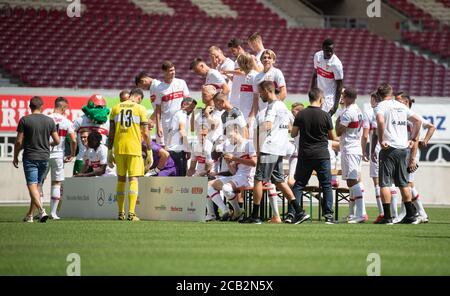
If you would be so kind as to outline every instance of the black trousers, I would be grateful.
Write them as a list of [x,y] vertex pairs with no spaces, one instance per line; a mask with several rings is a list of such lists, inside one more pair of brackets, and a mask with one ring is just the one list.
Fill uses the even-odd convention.
[[186,176],[187,170],[187,163],[186,154],[188,154],[184,151],[177,152],[175,151],[169,151],[169,153],[175,164],[176,168],[176,176]]

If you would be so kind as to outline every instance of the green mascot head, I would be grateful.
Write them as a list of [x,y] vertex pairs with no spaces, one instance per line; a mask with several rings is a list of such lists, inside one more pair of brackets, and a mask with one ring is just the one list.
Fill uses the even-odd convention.
[[104,98],[100,95],[95,94],[90,97],[88,103],[84,107],[83,105],[82,110],[87,117],[97,124],[102,124],[108,121],[110,111],[106,106],[106,102]]

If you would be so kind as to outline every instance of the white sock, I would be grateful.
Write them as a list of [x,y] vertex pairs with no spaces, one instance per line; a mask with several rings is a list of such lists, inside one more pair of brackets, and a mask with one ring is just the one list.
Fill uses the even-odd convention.
[[391,217],[394,218],[398,216],[398,212],[397,208],[398,198],[397,189],[395,186],[391,186],[390,190],[391,192]]
[[365,208],[363,196],[363,191],[361,187],[360,183],[358,183],[350,188],[350,189],[353,193],[352,194],[355,201],[356,209],[356,216],[359,217],[363,217],[365,214]]
[[224,184],[222,188],[222,191],[225,197],[230,203],[232,206],[235,213],[241,212],[241,208],[240,208],[238,200],[236,195],[231,184],[229,183],[225,184]]
[[272,216],[275,217],[280,217],[278,206],[278,196],[275,184],[267,184],[269,185],[268,187],[270,188],[268,193],[269,195],[269,203],[272,210]]
[[218,191],[217,194],[212,197],[213,202],[218,206],[221,211],[222,215],[228,212],[228,208],[225,204],[222,198],[219,193]]
[[60,186],[51,186],[51,198],[50,202],[51,208],[51,215],[53,216],[57,216],[57,212],[56,214],[57,209],[60,199]]
[[400,222],[406,215],[406,208],[403,202],[402,201],[401,206],[400,212],[397,218]]
[[422,203],[418,192],[414,186],[411,190],[412,195],[412,199],[413,203],[417,210],[420,216],[425,217],[423,218],[428,218],[427,214],[425,211]]
[[214,209],[214,205],[213,201],[209,198],[208,197],[206,203],[207,215],[214,216],[215,216]]
[[350,187],[349,193],[350,197],[349,195],[349,216],[354,216],[355,214],[355,201],[353,195],[353,191]]
[[226,212],[228,212],[228,209],[223,201],[222,197],[219,191],[215,190],[212,186],[208,186],[208,197],[218,206],[222,213],[223,214]]
[[375,187],[376,201],[379,213],[379,215],[385,214],[384,213],[384,212],[381,199],[380,193],[380,189],[379,185],[376,185]]

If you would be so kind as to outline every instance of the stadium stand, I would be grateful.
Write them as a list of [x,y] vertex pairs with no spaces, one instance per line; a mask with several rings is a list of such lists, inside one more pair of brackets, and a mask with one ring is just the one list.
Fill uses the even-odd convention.
[[[26,8],[14,9],[13,17],[4,17],[0,23],[0,67],[10,74],[19,78],[28,85],[38,87],[57,87],[122,89],[133,85],[133,78],[138,72],[145,70],[157,77],[161,76],[160,64],[163,59],[171,59],[176,66],[177,76],[186,80],[191,90],[199,90],[204,80],[189,70],[191,58],[198,56],[208,59],[207,48],[211,45],[222,47],[226,54],[230,55],[225,45],[230,39],[236,37],[244,39],[256,30],[262,34],[265,47],[274,49],[278,56],[277,65],[285,74],[289,93],[307,93],[313,68],[312,61],[313,54],[320,49],[322,40],[331,36],[335,41],[337,54],[344,64],[345,83],[354,86],[362,93],[369,93],[380,81],[388,81],[397,89],[406,89],[413,95],[446,96],[450,93],[450,71],[442,66],[404,49],[364,29],[325,29],[287,28],[281,18],[255,0],[242,2],[235,0],[222,0],[222,4],[237,12],[237,20],[230,17],[210,17],[207,10],[187,0],[169,0],[164,2],[168,6],[156,12],[146,10],[141,1],[112,0],[107,2],[99,0],[86,1],[86,11],[81,18],[68,18],[64,11],[55,10],[50,6],[38,9]],[[439,48],[445,49],[443,43]]]
[[437,0],[387,0],[388,3],[397,10],[411,19],[411,21],[419,24],[419,30],[409,31],[407,30],[402,32],[402,37],[403,41],[420,48],[435,55],[440,57],[445,60],[450,58],[450,50],[448,46],[450,42],[450,1],[446,0],[439,1]]
[[201,9],[205,11],[208,15],[208,16],[215,17],[229,17],[236,18],[238,14],[227,5],[225,5],[222,1],[218,0],[190,0]]
[[145,13],[149,14],[153,14],[164,15],[164,14],[173,15],[175,12],[175,10],[167,5],[166,3],[158,0],[131,0],[135,5],[142,9]]

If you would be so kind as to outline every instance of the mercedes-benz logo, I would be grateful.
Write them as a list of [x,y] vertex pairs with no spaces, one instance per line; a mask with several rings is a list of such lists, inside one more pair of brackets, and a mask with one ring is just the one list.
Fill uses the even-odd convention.
[[436,149],[438,149],[438,153],[437,158],[433,161],[440,163],[447,162],[447,161],[443,156],[443,150],[444,150],[450,153],[450,148],[445,144],[434,144],[427,152],[426,157],[426,161],[431,161],[430,158],[432,152]]
[[103,205],[105,201],[105,193],[103,188],[100,188],[97,193],[97,202],[99,206],[103,206]]

